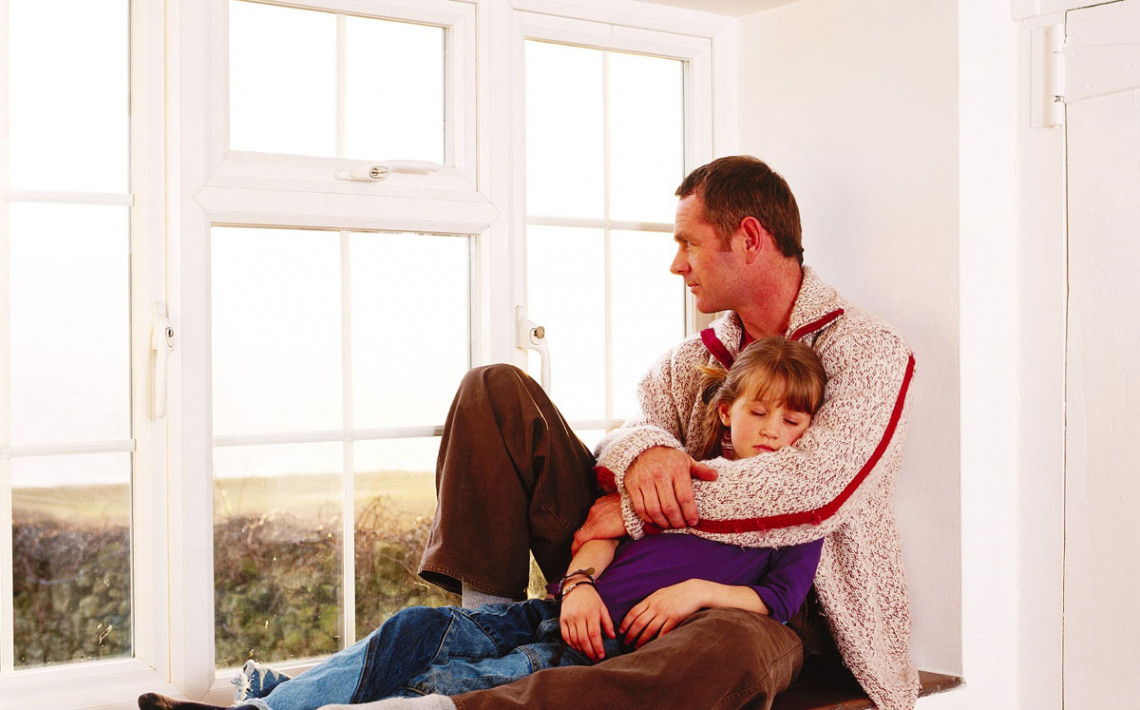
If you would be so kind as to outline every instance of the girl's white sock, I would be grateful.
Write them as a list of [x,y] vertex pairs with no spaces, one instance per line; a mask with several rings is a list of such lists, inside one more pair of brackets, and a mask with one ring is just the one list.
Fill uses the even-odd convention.
[[466,609],[473,609],[490,604],[509,604],[513,602],[513,599],[499,596],[483,592],[464,584],[462,587],[462,607]]

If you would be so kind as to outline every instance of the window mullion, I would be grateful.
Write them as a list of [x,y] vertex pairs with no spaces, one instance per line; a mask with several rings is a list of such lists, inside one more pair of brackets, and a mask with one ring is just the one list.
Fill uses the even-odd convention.
[[347,114],[346,105],[347,93],[346,78],[347,58],[346,35],[346,16],[342,13],[336,13],[336,157],[341,158],[347,157],[346,134]]
[[[612,256],[611,231],[608,227],[603,230],[604,280],[604,300],[605,383],[604,420],[613,420],[614,402],[614,367],[612,301],[613,294],[612,281]],[[602,55],[602,112],[603,130],[602,134],[603,156],[603,218],[608,222],[611,217],[611,180],[610,89],[610,52],[604,51]]]
[[[11,467],[10,450],[11,433],[10,390],[10,326],[9,219],[7,198],[0,198],[0,674],[10,673],[14,667],[14,612]],[[0,75],[0,155],[9,156],[8,106],[9,102],[9,71],[2,71]],[[9,66],[8,21],[8,0],[0,0],[0,60],[0,65]],[[0,195],[6,195],[9,185],[8,160],[0,161]]]
[[340,231],[341,268],[342,336],[343,425],[345,433],[343,449],[342,572],[342,631],[343,649],[355,643],[355,483],[355,444],[347,434],[354,428],[353,373],[352,363],[351,234],[346,231]]
[[[0,202],[0,674],[8,674],[14,670],[14,610],[12,512],[12,489],[10,435],[10,371],[9,302],[8,225],[7,202]],[[0,175],[7,173],[5,166],[0,168]]]

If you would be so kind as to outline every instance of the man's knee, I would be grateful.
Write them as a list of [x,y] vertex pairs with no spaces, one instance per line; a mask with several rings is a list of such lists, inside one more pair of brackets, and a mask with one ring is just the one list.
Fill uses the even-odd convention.
[[473,368],[468,371],[461,382],[460,391],[494,391],[505,385],[515,387],[530,377],[525,372],[516,366],[504,363],[494,363]]

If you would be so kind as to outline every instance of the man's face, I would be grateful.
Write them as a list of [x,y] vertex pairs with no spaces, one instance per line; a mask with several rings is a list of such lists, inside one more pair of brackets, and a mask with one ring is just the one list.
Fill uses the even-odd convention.
[[687,286],[695,297],[697,309],[706,314],[735,308],[737,285],[743,275],[743,261],[740,255],[730,248],[726,250],[722,244],[720,235],[712,224],[706,221],[703,201],[697,194],[681,198],[676,211],[674,238],[678,245],[677,253],[670,267],[671,272],[683,277]]

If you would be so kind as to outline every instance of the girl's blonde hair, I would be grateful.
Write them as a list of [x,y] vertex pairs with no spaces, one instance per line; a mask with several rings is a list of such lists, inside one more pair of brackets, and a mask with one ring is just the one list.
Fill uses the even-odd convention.
[[819,356],[807,345],[778,336],[769,336],[753,342],[740,352],[731,368],[699,366],[703,374],[701,385],[702,398],[706,405],[703,443],[699,450],[698,460],[710,459],[717,454],[723,429],[719,414],[720,405],[730,406],[740,397],[782,403],[790,409],[814,415],[823,402],[827,376]]

